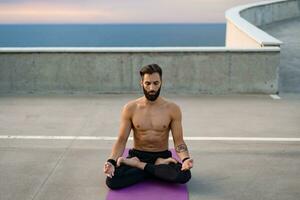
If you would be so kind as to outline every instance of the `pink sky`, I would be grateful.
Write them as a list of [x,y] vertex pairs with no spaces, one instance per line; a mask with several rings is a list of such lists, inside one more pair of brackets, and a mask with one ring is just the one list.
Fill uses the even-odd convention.
[[225,10],[238,5],[261,1],[262,0],[146,0],[62,0],[0,0],[0,23],[4,24],[13,23],[200,23],[225,22]]

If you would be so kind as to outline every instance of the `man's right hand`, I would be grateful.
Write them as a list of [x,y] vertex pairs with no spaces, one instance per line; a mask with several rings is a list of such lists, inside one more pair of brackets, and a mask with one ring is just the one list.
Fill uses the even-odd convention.
[[114,176],[115,167],[110,162],[106,162],[104,165],[104,166],[103,170],[106,175],[107,176],[111,178]]

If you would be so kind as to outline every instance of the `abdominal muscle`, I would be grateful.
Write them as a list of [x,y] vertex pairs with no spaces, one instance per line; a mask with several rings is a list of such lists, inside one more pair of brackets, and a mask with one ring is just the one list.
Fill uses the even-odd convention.
[[169,131],[159,132],[161,131],[156,131],[150,130],[152,131],[134,131],[134,148],[138,150],[145,151],[154,152],[158,152],[168,150],[168,143]]

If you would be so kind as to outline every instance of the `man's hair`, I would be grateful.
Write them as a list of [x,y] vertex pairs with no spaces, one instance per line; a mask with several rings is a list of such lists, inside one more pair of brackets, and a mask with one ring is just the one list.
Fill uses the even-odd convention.
[[140,74],[143,80],[144,74],[150,74],[157,73],[159,74],[161,79],[162,79],[162,70],[160,66],[156,64],[151,64],[147,65],[141,68],[140,73]]

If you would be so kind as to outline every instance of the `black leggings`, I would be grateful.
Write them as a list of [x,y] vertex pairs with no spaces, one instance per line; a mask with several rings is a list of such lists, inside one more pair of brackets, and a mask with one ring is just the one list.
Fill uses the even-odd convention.
[[179,183],[183,184],[189,181],[191,177],[191,170],[181,171],[181,167],[182,167],[181,163],[175,163],[155,165],[154,164],[157,158],[167,158],[172,157],[172,153],[168,150],[161,152],[149,152],[132,149],[130,149],[129,154],[127,158],[137,157],[143,162],[147,163],[144,170],[129,166],[125,165],[122,165],[116,168],[113,178],[107,177],[106,182],[107,186],[112,189],[118,189],[126,187],[134,184],[149,178],[154,178],[165,181],[175,183]]

